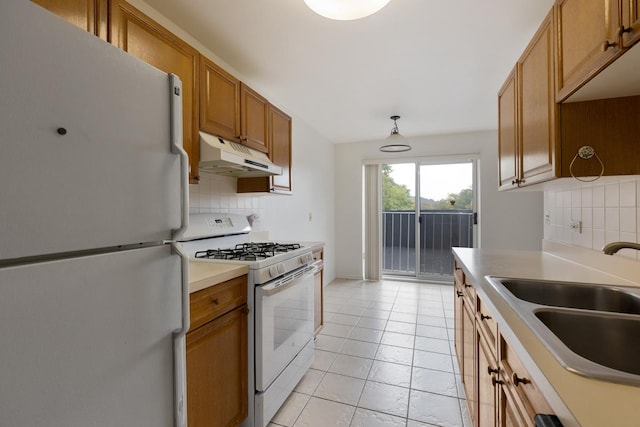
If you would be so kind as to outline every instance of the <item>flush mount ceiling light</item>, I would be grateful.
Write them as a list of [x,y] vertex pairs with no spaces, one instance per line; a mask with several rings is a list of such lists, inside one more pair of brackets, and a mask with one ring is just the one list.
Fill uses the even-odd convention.
[[318,14],[327,18],[337,20],[353,20],[363,18],[377,12],[387,5],[390,0],[304,0],[308,7]]
[[398,128],[397,124],[397,120],[401,117],[397,115],[394,115],[389,118],[394,121],[394,126],[391,131],[390,135],[384,140],[389,143],[380,147],[379,150],[383,152],[402,152],[411,150],[411,147],[404,141],[406,141],[405,137],[400,134]]

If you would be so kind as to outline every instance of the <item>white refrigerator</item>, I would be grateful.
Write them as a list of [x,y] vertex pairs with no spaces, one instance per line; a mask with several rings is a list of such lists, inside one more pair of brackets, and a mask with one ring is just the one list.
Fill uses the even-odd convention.
[[187,259],[177,241],[187,225],[188,161],[182,146],[181,84],[178,78],[160,71],[64,21],[27,0],[1,0],[0,5],[0,426],[30,427],[35,426],[186,426],[184,336],[188,326],[188,292]]

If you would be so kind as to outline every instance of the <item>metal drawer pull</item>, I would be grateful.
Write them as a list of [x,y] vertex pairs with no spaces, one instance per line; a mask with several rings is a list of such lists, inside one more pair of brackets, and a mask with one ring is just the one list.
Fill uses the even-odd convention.
[[514,372],[512,376],[512,380],[514,384],[516,387],[520,384],[526,384],[530,383],[530,380],[526,378],[522,378],[518,377],[517,373]]
[[219,303],[219,301],[217,297],[215,299],[214,297],[211,301],[212,304],[218,305]]

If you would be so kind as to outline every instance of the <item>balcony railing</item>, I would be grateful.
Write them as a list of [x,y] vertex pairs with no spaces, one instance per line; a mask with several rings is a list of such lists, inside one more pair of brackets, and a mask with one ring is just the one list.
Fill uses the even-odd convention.
[[[451,247],[473,247],[473,212],[468,210],[429,210],[420,213],[420,255],[418,276],[441,278],[447,280],[453,275],[453,256],[451,252]],[[415,211],[383,211],[382,219],[383,241],[383,274],[416,275],[416,252]]]

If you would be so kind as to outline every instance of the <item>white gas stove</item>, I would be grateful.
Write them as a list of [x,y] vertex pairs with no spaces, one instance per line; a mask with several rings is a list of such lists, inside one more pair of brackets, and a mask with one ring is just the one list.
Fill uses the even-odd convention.
[[249,267],[247,301],[249,311],[248,328],[249,416],[242,426],[249,427],[265,427],[313,362],[314,281],[313,277],[318,268],[313,264],[312,249],[299,243],[251,242],[249,235],[251,228],[246,216],[231,214],[191,214],[183,246],[191,261],[220,263],[243,264]]

